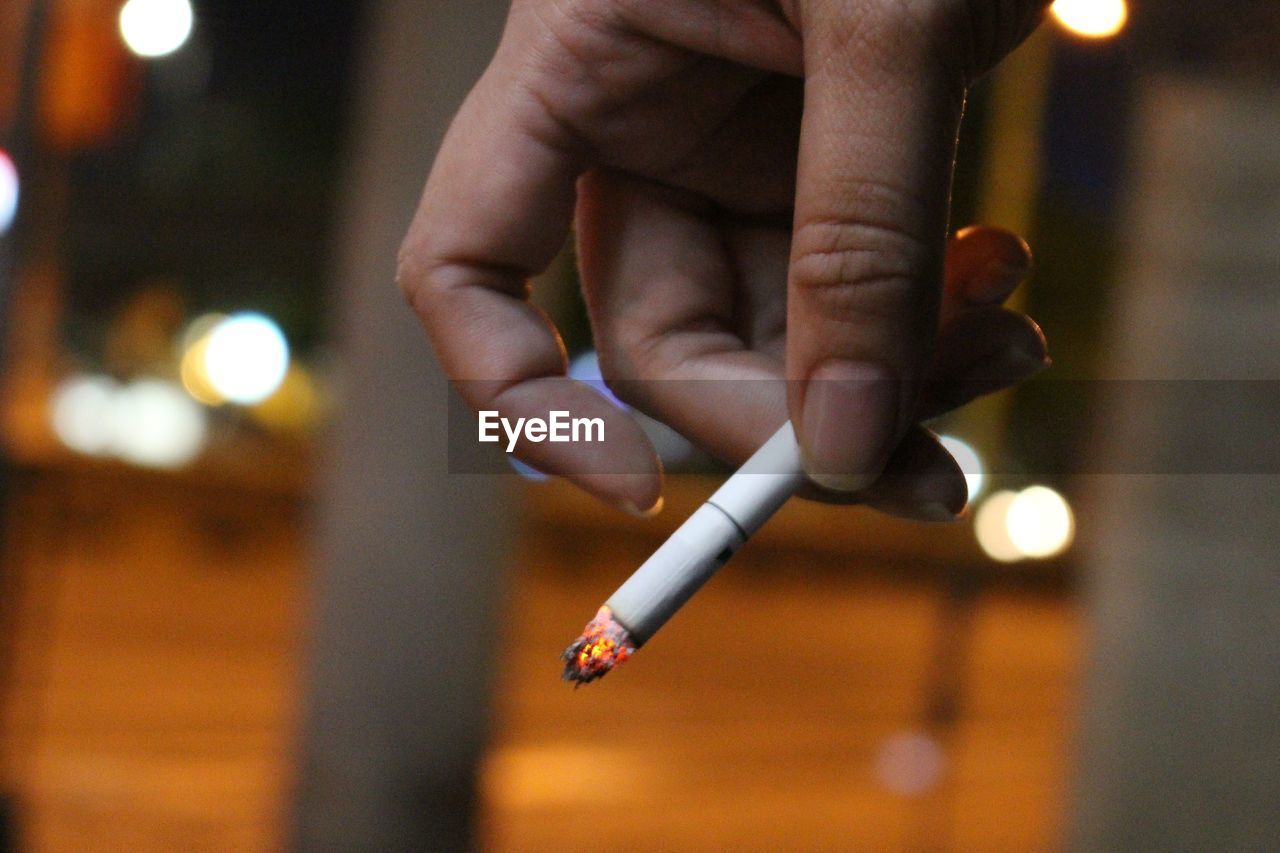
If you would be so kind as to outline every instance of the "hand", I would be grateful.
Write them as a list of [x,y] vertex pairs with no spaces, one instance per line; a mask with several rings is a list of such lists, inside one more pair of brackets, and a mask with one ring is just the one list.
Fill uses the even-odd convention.
[[1016,319],[966,320],[962,340],[938,336],[950,172],[965,86],[1030,32],[1044,3],[981,0],[517,0],[495,59],[465,103],[444,142],[400,258],[399,283],[424,322],[445,369],[476,408],[496,409],[508,417],[544,416],[552,408],[605,419],[610,460],[597,458],[603,446],[540,443],[516,447],[519,456],[618,505],[646,509],[660,496],[660,467],[639,429],[587,388],[564,378],[565,354],[555,331],[525,299],[527,279],[551,262],[576,214],[584,280],[605,376],[638,395],[635,402],[733,461],[758,444],[783,420],[782,403],[747,390],[780,383],[720,382],[721,394],[679,398],[677,379],[788,378],[785,406],[797,427],[811,479],[844,494],[869,487],[888,466],[887,482],[943,464],[916,423],[926,410],[927,376],[950,370],[957,354],[1008,350]]

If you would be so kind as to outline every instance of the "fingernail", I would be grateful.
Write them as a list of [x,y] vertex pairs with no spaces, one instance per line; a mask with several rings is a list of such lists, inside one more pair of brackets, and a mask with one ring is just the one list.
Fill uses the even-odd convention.
[[878,364],[829,359],[811,373],[806,386],[801,428],[801,440],[807,474],[820,486],[839,491],[856,491],[870,484],[879,474],[896,427],[899,401],[898,383],[886,368]]
[[633,502],[626,500],[621,501],[618,506],[630,515],[643,519],[651,518],[659,514],[664,509],[664,497],[660,495],[654,503],[647,509],[642,509]]

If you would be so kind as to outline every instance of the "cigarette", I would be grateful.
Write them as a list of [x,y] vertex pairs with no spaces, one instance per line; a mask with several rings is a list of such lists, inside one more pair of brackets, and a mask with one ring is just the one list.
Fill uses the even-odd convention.
[[790,498],[805,479],[792,423],[787,422],[656,550],[627,581],[612,594],[580,636],[563,654],[565,679],[580,684],[599,679],[645,644],[742,545]]

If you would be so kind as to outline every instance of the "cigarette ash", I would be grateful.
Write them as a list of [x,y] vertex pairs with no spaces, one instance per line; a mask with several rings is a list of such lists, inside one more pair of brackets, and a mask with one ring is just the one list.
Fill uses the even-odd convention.
[[561,657],[564,662],[563,680],[573,681],[576,687],[602,677],[633,654],[636,648],[627,630],[613,618],[611,608],[603,605],[578,639],[565,650]]

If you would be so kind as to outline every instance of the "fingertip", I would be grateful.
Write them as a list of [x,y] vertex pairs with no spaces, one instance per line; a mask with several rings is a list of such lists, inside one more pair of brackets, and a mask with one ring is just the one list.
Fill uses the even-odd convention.
[[798,433],[802,459],[807,475],[817,484],[827,489],[844,492],[857,491],[874,482],[885,465],[896,430],[900,396],[897,382],[888,368],[875,363],[830,358],[812,371],[805,388]]
[[811,481],[823,489],[839,493],[853,493],[861,491],[875,481],[875,474],[835,474],[818,470],[815,464],[809,461],[806,454],[805,464],[806,474]]
[[903,518],[933,522],[952,522],[964,516],[968,499],[968,487],[963,472],[950,454],[927,429],[917,426],[912,428],[892,456],[883,475],[867,493],[867,502],[878,509]]
[[628,499],[624,499],[618,506],[632,516],[643,519],[649,519],[655,517],[661,513],[665,505],[665,501],[663,496],[659,494],[646,509],[642,509],[640,505]]
[[916,515],[911,516],[916,520],[934,523],[953,523],[959,520],[963,514],[963,510],[959,513],[953,512],[944,502],[931,502],[920,506]]
[[578,458],[563,461],[559,473],[572,483],[606,504],[636,518],[649,519],[661,513],[665,503],[663,495],[664,475],[661,461],[643,434],[628,436],[625,448],[614,442],[614,456],[605,462],[598,457],[589,460]]
[[1044,334],[1030,317],[998,307],[986,307],[968,311],[942,329],[928,379],[922,384],[915,415],[923,421],[957,408],[978,397],[1013,386],[1029,379],[1049,367],[1051,363]]

